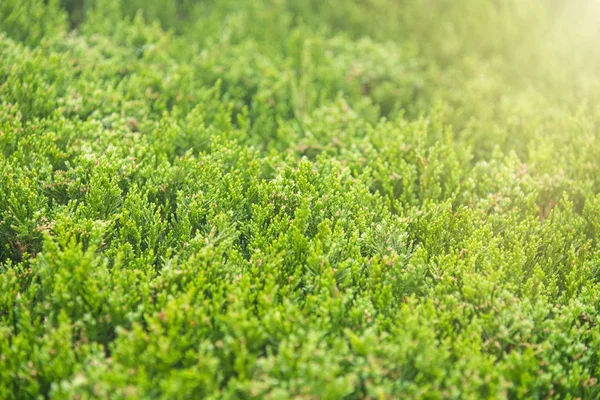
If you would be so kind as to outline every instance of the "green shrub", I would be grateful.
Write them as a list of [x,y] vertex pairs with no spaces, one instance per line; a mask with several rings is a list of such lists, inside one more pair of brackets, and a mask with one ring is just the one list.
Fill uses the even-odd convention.
[[598,398],[600,394],[600,176],[598,134],[600,124],[598,29],[594,21],[600,14],[591,0],[573,2],[408,0],[298,1],[279,0],[231,1],[6,0],[0,6],[0,398],[507,398]]

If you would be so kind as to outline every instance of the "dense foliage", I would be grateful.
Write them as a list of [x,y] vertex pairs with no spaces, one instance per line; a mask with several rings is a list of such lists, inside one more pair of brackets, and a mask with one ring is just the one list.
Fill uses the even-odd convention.
[[354,0],[350,1],[240,0],[1,0],[0,5],[0,398],[428,398],[432,399],[537,398],[600,398],[600,111],[600,8],[594,0]]

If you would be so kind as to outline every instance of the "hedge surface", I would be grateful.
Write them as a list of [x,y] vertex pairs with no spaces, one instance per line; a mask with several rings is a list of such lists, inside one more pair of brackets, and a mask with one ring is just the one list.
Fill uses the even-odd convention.
[[132,398],[380,398],[465,399],[537,398],[596,399],[600,397],[600,49],[599,5],[592,0],[355,0],[349,1],[237,0],[3,0],[0,4],[0,398]]

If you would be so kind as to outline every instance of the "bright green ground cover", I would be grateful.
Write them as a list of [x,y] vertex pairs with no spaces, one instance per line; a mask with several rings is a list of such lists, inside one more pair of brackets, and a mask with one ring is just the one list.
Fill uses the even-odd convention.
[[600,65],[600,8],[594,0],[335,0],[177,1],[165,0],[1,0],[0,5],[0,398],[431,398],[595,398],[600,396]]

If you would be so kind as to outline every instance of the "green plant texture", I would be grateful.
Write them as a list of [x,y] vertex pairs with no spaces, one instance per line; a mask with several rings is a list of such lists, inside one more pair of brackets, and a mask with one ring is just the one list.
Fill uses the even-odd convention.
[[600,4],[595,0],[29,0],[0,0],[0,399],[526,399],[599,399],[600,395]]

